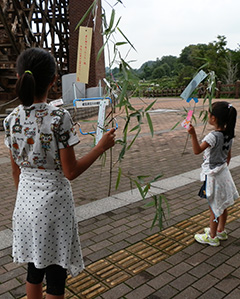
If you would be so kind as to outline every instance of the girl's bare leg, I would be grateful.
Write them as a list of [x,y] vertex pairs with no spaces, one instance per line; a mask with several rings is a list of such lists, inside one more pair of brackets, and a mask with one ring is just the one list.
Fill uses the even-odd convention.
[[215,220],[214,222],[215,218],[215,216],[210,207],[209,206],[210,212],[210,234],[211,238],[214,238],[215,237],[217,232],[218,224]]
[[43,298],[42,293],[42,283],[38,284],[34,284],[27,282],[26,281],[26,286],[27,298],[30,299],[41,299]]
[[218,225],[217,230],[220,232],[224,231],[226,222],[227,220],[228,212],[226,208],[221,216],[219,216],[219,221]]

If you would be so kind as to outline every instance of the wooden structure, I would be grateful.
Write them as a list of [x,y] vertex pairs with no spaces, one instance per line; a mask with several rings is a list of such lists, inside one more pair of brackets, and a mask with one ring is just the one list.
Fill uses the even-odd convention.
[[[55,86],[53,93],[57,94],[61,93],[61,75],[75,71],[77,56],[76,48],[78,37],[78,32],[74,30],[77,24],[88,8],[92,4],[93,0],[0,0],[0,90],[12,93],[14,89],[16,78],[15,62],[18,55],[25,49],[29,47],[39,47],[47,49],[53,54],[57,61],[58,66],[59,82]],[[93,39],[93,47],[90,66],[90,76],[96,79],[92,82],[89,87],[96,86],[100,76],[102,79],[105,72],[104,56],[100,59],[100,66],[96,66],[96,54],[103,44],[101,32],[101,5],[98,5],[97,20],[97,24]],[[88,25],[92,27],[92,20]],[[96,70],[100,74],[96,77]]]
[[231,84],[224,84],[220,81],[217,81],[216,88],[217,88],[216,93],[216,98],[234,98],[239,99],[240,97],[240,80],[237,80],[235,83]]
[[[240,97],[240,80],[238,80],[233,84],[224,84],[220,81],[217,81],[216,86],[216,91],[215,96],[217,99],[222,98],[234,98],[239,99]],[[167,88],[159,90],[160,89],[153,89],[143,90],[142,94],[138,94],[140,96],[149,97],[174,97],[178,96],[182,93],[185,88],[186,87],[183,87],[179,88]],[[198,98],[204,98],[206,90],[206,86],[205,85],[201,83],[198,88]],[[136,93],[135,96],[138,96]]]

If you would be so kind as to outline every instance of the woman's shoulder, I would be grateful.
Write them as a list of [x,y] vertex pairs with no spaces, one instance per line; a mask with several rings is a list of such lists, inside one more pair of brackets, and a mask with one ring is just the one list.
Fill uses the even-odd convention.
[[72,124],[72,119],[71,115],[69,111],[63,107],[57,107],[50,105],[48,105],[48,117],[50,117],[49,121],[55,123],[55,124],[58,123],[64,126],[65,125]]
[[212,131],[208,133],[203,139],[203,141],[207,142],[212,148],[216,143],[216,137],[214,133],[214,131]]
[[14,118],[18,116],[23,109],[23,107],[24,106],[20,105],[14,108],[13,109],[10,113],[6,116],[5,121],[9,121],[10,119],[14,117]]
[[205,135],[204,139],[209,138],[211,138],[216,135],[213,133],[216,131],[210,131],[209,133]]
[[51,113],[54,115],[55,114],[60,116],[65,114],[69,114],[68,110],[63,107],[58,107],[48,104],[47,105],[48,109],[50,112]]
[[215,130],[216,131],[212,131],[212,135],[216,138],[216,140],[220,142],[223,141],[224,141],[225,137],[225,135],[223,131],[219,131]]

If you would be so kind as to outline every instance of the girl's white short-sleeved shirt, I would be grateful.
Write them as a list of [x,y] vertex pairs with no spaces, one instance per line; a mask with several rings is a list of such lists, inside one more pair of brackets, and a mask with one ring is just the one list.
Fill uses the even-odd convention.
[[16,108],[13,111],[4,121],[5,133],[5,143],[11,150],[14,160],[20,168],[25,167],[58,170],[62,168],[61,167],[59,156],[59,149],[65,148],[77,144],[79,141],[72,119],[68,111],[62,108],[58,108],[45,103],[38,103],[27,107],[20,105]]

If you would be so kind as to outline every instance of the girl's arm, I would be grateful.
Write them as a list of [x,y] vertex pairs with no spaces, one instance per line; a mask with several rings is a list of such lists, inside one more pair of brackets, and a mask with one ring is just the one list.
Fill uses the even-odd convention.
[[195,130],[195,128],[191,125],[190,124],[188,131],[192,138],[191,137],[192,141],[192,145],[194,154],[198,155],[199,154],[203,152],[208,146],[209,148],[209,144],[205,141],[200,144],[199,144]]
[[114,128],[109,131],[103,135],[103,136],[96,146],[87,154],[78,160],[76,158],[74,148],[73,146],[67,148],[61,149],[60,150],[60,157],[62,168],[64,174],[69,180],[73,180],[74,179],[80,175],[91,166],[100,155],[113,146],[114,146],[115,130]]
[[231,158],[231,148],[228,153],[227,161],[227,165],[229,165]]
[[19,180],[20,170],[19,166],[15,163],[14,158],[13,160],[11,149],[10,151],[10,155],[12,170],[12,174],[16,188],[17,190],[18,188]]

